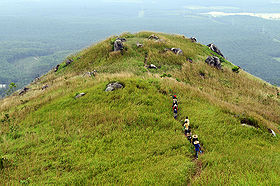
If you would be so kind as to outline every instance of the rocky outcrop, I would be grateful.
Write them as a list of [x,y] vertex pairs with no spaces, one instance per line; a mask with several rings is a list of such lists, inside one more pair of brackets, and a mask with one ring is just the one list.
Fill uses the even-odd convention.
[[221,69],[222,67],[221,63],[219,58],[215,56],[208,56],[208,58],[204,61],[209,65],[215,67],[218,69]]
[[121,38],[117,38],[115,42],[114,43],[114,51],[122,51],[124,48],[123,42],[127,40]]
[[206,45],[210,48],[209,49],[215,52],[221,56],[224,57],[224,56],[221,52],[216,45],[212,44],[210,44]]
[[122,84],[118,82],[116,82],[108,84],[105,90],[106,92],[113,91],[117,89],[119,89],[124,88],[124,84],[123,86]]

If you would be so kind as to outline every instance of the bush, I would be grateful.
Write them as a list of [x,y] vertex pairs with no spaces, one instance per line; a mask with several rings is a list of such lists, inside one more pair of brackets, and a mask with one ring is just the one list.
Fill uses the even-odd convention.
[[236,66],[235,65],[232,69],[233,72],[239,73],[239,71],[240,67]]

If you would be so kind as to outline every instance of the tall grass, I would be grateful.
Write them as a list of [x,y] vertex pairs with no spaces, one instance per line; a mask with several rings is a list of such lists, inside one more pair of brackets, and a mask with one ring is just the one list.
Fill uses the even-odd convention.
[[[0,155],[9,161],[0,172],[0,183],[12,185],[21,183],[40,184],[127,184],[144,185],[148,184],[185,185],[189,183],[196,185],[245,184],[251,185],[260,184],[280,184],[280,175],[279,137],[273,138],[266,130],[267,126],[279,133],[280,113],[280,103],[274,87],[242,71],[238,74],[232,72],[229,62],[224,65],[224,70],[220,71],[207,65],[204,61],[211,52],[205,46],[193,43],[188,39],[178,35],[157,34],[162,41],[152,41],[147,39],[151,32],[141,32],[134,34],[126,33],[120,37],[127,37],[126,50],[123,55],[119,52],[112,52],[112,37],[73,56],[74,62],[56,73],[50,72],[37,82],[30,85],[31,90],[21,97],[15,94],[0,101],[1,122],[0,131]],[[181,122],[187,114],[190,119],[192,128],[198,135],[205,152],[199,159],[202,163],[201,174],[195,177],[197,168],[193,158],[193,148],[182,133]],[[179,98],[179,120],[173,120],[170,95],[175,93]],[[239,120],[244,117],[250,117],[258,122],[259,129],[242,127]],[[110,92],[105,92],[106,84],[117,80],[124,84],[126,88]],[[162,67],[157,70],[147,70],[144,66],[145,54],[148,54],[148,62]],[[184,55],[176,55],[170,52],[163,52],[165,48],[178,47],[183,50]],[[98,70],[95,78],[82,76],[86,71]],[[87,94],[76,100],[75,95],[82,92]],[[46,84],[51,87],[43,91],[39,88]],[[137,41],[144,44],[143,48],[136,48]],[[160,77],[163,73],[172,74],[172,77]],[[187,62],[187,58],[193,58],[193,63]]]

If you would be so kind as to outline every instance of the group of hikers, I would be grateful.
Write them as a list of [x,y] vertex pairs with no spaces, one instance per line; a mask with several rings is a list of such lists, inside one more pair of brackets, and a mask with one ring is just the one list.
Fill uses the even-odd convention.
[[[186,116],[186,119],[185,119],[183,124],[182,124],[185,136],[186,136],[190,143],[194,145],[195,150],[195,154],[196,160],[198,157],[198,153],[202,153],[202,152],[199,140],[198,139],[198,135],[192,135],[191,131],[190,122],[188,116]],[[178,105],[177,96],[175,95],[173,95],[173,102],[172,107],[174,114],[174,118],[177,119],[178,109]]]

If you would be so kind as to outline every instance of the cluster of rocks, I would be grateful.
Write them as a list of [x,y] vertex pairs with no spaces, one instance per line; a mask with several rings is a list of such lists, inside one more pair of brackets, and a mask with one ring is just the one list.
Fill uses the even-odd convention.
[[209,65],[215,67],[218,69],[221,69],[222,67],[221,63],[219,58],[215,56],[208,56],[208,58],[204,61]]
[[117,38],[114,43],[114,51],[122,51],[124,48],[124,44],[122,43],[127,41],[126,40],[125,38]]
[[181,55],[183,54],[183,51],[179,48],[165,48],[165,51],[172,51],[174,54]]
[[224,56],[218,48],[217,46],[211,43],[211,44],[206,45],[210,48],[209,49],[223,57],[224,57]]
[[124,84],[123,86],[122,84],[118,82],[113,82],[115,83],[109,83],[106,88],[105,90],[106,92],[113,91],[117,89],[119,89],[124,88]]

